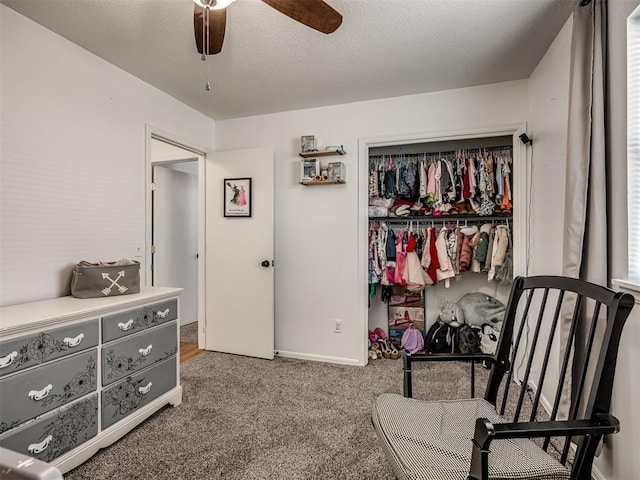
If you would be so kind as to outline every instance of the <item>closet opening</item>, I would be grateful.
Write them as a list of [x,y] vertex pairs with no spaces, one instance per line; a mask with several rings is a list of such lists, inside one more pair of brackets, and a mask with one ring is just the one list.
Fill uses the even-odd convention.
[[[378,336],[369,332],[382,332],[399,348],[403,334],[410,328],[419,330],[423,337],[444,310],[443,318],[453,307],[489,297],[504,305],[508,297],[513,276],[526,274],[526,252],[528,241],[528,171],[527,151],[517,137],[525,130],[525,124],[506,128],[441,135],[433,134],[415,138],[363,139],[360,144],[361,257],[363,294],[363,365],[374,359],[369,346]],[[437,247],[449,248],[445,257],[450,263],[440,270],[438,261],[430,262],[430,255],[438,256]],[[491,244],[488,252],[481,247],[476,260],[477,244],[481,238],[484,245]],[[493,246],[500,238],[500,249],[492,251]],[[495,252],[497,265],[490,265]],[[473,239],[476,243],[470,248],[468,243]],[[451,313],[460,315],[460,308]]]

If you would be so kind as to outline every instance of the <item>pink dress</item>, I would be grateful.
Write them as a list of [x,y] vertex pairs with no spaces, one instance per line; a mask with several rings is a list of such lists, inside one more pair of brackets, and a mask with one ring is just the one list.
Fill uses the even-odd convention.
[[404,274],[406,266],[406,255],[403,248],[403,237],[408,232],[400,231],[396,239],[396,265],[393,284],[404,285],[408,284],[404,278]]
[[244,187],[242,185],[240,188],[238,204],[240,206],[245,206],[247,205],[246,196],[246,192]]

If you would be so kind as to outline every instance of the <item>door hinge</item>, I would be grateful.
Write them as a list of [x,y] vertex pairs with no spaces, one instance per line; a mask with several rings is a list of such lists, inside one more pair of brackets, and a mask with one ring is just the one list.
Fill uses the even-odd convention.
[[151,185],[151,191],[155,191],[157,187],[157,186],[156,182],[152,182]]
[[154,254],[157,252],[157,249],[155,245],[152,245],[151,248],[151,253]]

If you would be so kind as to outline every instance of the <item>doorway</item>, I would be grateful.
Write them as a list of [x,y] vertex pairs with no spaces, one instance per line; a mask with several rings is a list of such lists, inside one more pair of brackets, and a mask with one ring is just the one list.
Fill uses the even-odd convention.
[[151,213],[148,228],[148,243],[150,247],[147,257],[147,284],[159,287],[178,287],[183,289],[180,302],[180,335],[181,345],[191,345],[196,351],[203,342],[204,320],[202,319],[201,298],[202,285],[200,280],[201,258],[201,238],[204,228],[201,223],[201,194],[200,167],[205,157],[203,153],[164,138],[152,134],[148,140],[148,173],[151,181],[150,208]]

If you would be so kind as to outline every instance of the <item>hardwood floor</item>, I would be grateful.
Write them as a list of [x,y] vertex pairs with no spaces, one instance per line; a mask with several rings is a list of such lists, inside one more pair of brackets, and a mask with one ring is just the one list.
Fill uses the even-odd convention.
[[205,351],[198,349],[198,345],[196,343],[184,342],[180,341],[180,365],[194,358]]

